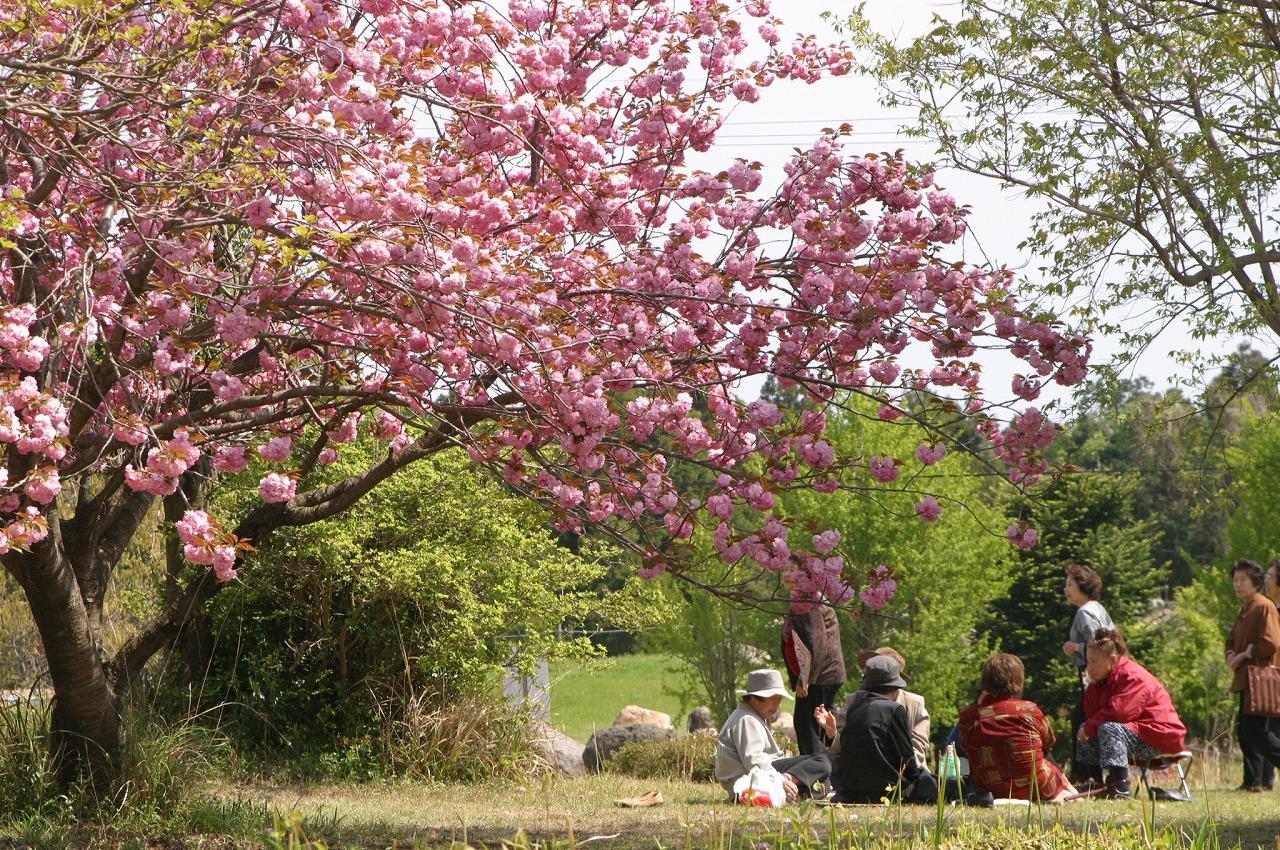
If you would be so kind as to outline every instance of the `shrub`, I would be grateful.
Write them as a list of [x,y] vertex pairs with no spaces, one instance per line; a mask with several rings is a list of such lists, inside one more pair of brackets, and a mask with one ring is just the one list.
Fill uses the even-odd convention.
[[716,738],[706,735],[681,735],[667,740],[635,742],[624,745],[607,761],[607,768],[613,772],[638,778],[653,779],[668,779],[692,781],[711,781],[714,776],[714,759],[716,747]]
[[494,778],[518,778],[535,771],[541,764],[532,717],[528,712],[514,709],[499,696],[481,693],[471,693],[455,697],[442,694],[417,694],[403,701],[387,701],[387,710],[398,712],[398,716],[387,715],[376,740],[382,763],[393,774],[422,780],[473,782]]
[[[637,578],[617,593],[596,586],[607,565],[592,549],[577,554],[559,545],[549,532],[546,513],[475,471],[460,451],[428,459],[391,478],[340,517],[295,529],[282,529],[261,544],[238,587],[215,598],[211,606],[213,649],[203,695],[228,705],[225,717],[238,746],[290,771],[311,770],[352,780],[424,770],[434,778],[452,748],[439,728],[467,735],[470,748],[494,754],[443,772],[478,780],[481,763],[493,764],[498,775],[509,776],[526,744],[511,741],[512,727],[488,720],[507,709],[489,698],[505,667],[531,668],[540,659],[579,659],[599,653],[580,628],[592,619],[628,626],[643,625],[657,609],[645,599],[657,595]],[[370,459],[380,447],[351,445],[325,473],[339,479]],[[255,476],[249,473],[234,497],[256,503]],[[219,509],[233,515],[240,509],[234,502]],[[492,742],[480,742],[480,734],[496,735]]]

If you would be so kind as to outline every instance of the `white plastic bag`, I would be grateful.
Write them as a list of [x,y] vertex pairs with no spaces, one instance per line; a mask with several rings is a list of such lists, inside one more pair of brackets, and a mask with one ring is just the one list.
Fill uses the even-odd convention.
[[734,797],[741,804],[751,806],[762,806],[783,807],[787,801],[782,774],[770,767],[755,767],[747,774],[739,778],[733,786]]

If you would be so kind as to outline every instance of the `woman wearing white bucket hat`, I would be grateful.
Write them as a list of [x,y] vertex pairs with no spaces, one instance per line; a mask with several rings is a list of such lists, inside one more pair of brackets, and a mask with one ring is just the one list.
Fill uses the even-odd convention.
[[776,716],[782,699],[791,698],[784,687],[781,673],[772,669],[759,669],[749,673],[745,688],[737,691],[742,700],[719,731],[715,768],[716,778],[730,794],[735,782],[754,768],[771,768],[782,775],[788,801],[807,796],[826,796],[831,770],[830,760],[823,754],[787,757],[775,741],[768,723]]

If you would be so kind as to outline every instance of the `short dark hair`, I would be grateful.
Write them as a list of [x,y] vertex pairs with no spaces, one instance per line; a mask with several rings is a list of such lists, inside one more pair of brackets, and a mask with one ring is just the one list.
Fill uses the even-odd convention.
[[1232,577],[1237,573],[1243,572],[1248,575],[1256,590],[1261,590],[1264,585],[1264,573],[1261,566],[1256,561],[1247,559],[1242,559],[1235,562],[1232,569]]
[[1006,653],[996,653],[989,657],[983,665],[981,673],[981,682],[984,691],[993,696],[1016,696],[1021,694],[1025,683],[1025,666],[1018,656]]
[[1129,653],[1127,645],[1119,629],[1104,629],[1096,631],[1093,638],[1088,647],[1095,649],[1110,655],[1115,655],[1121,657],[1128,657]]
[[1076,563],[1070,563],[1065,566],[1065,571],[1068,577],[1072,579],[1080,590],[1084,594],[1091,600],[1096,600],[1100,598],[1103,583],[1101,578],[1097,572],[1089,566]]

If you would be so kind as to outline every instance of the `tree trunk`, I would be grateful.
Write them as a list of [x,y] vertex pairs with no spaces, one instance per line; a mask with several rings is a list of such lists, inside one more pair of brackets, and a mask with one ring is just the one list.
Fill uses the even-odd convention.
[[54,693],[50,746],[60,780],[65,783],[86,777],[102,794],[109,791],[115,776],[124,735],[118,699],[108,686],[101,655],[74,572],[54,534],[22,559],[21,568],[13,572],[18,575],[42,641]]

